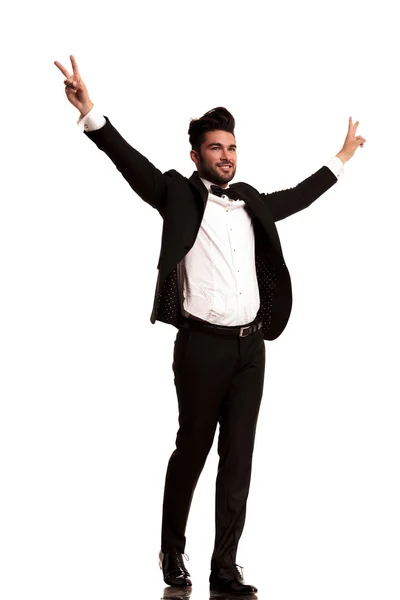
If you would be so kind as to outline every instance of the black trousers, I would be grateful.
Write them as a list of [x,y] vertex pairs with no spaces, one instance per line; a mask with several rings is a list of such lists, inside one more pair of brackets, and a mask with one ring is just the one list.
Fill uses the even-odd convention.
[[214,570],[235,564],[238,543],[245,523],[246,504],[250,485],[252,459],[257,420],[263,391],[265,364],[265,344],[260,330],[247,337],[226,338],[201,331],[194,331],[181,328],[177,334],[174,348],[173,369],[179,408],[179,428],[176,439],[176,448],[169,460],[166,476],[163,505],[161,551],[165,552],[173,548],[184,554],[186,545],[185,531],[193,494],[214,439],[216,428],[219,423],[218,453],[219,463],[216,484],[215,529],[215,543],[210,566]]

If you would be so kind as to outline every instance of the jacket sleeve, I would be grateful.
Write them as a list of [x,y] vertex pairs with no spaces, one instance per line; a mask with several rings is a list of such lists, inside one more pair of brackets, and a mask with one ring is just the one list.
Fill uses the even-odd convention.
[[269,208],[275,221],[279,221],[308,207],[318,198],[337,182],[337,177],[326,165],[315,173],[297,185],[296,187],[267,194],[260,194],[263,200]]
[[157,210],[163,217],[165,205],[166,189],[170,178],[166,175],[163,175],[151,162],[131,146],[126,141],[113,126],[106,116],[106,122],[104,126],[94,131],[84,132],[97,146],[101,150],[109,157],[133,190],[147,203]]

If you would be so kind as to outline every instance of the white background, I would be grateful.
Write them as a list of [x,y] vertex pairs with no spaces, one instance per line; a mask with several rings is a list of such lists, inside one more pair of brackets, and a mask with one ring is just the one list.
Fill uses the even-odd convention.
[[[55,59],[69,67],[69,54],[74,53],[93,101],[131,144],[163,171],[174,168],[188,176],[192,173],[187,132],[189,120],[221,104],[235,115],[239,167],[235,181],[245,180],[264,192],[295,186],[341,150],[350,114],[367,142],[345,166],[345,177],[307,210],[277,225],[294,287],[294,305],[288,327],[278,340],[267,343],[265,390],[259,421],[247,522],[237,556],[247,580],[259,587],[260,600],[399,599],[400,520],[398,347],[399,343],[398,228],[398,57],[399,49],[394,3],[319,2],[233,3],[204,1],[129,3],[118,0],[111,3],[22,3],[7,9],[2,21],[2,162],[0,224],[0,323],[1,597],[5,600],[36,598],[55,600],[160,598],[164,586],[157,562],[165,469],[176,439],[177,407],[172,369],[172,351],[177,329],[151,320],[162,224],[160,216],[133,193],[113,165],[76,126],[78,113],[65,99],[62,73],[52,64]],[[213,542],[213,500],[217,458],[214,446],[196,491],[187,532],[188,566],[195,584],[192,600],[208,599],[208,571]]]

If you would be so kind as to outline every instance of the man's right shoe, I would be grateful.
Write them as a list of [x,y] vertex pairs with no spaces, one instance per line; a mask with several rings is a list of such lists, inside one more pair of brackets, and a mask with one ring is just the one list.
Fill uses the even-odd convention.
[[190,579],[190,575],[185,566],[183,559],[183,555],[175,549],[173,549],[164,553],[162,552],[159,553],[159,565],[163,572],[164,580],[167,585],[178,587],[191,587],[192,583]]

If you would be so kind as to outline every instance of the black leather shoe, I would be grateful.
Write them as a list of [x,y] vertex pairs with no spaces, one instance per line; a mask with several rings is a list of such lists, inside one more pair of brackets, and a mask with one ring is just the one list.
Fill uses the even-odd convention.
[[255,586],[244,583],[242,574],[239,570],[239,565],[233,565],[232,567],[226,568],[222,568],[217,571],[211,571],[210,578],[210,591],[215,592],[224,593],[233,595],[244,596],[254,594],[258,591]]
[[183,559],[183,556],[176,548],[165,553],[159,552],[160,566],[162,569],[165,583],[171,586],[178,587],[189,587],[193,585],[190,579],[190,575],[185,566]]

